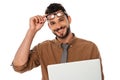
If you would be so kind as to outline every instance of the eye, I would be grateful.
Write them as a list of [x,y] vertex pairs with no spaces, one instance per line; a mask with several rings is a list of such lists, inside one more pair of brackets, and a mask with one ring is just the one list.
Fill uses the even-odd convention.
[[64,17],[62,17],[58,19],[60,20],[58,21],[64,21]]
[[54,22],[50,22],[50,25],[54,25],[56,23]]

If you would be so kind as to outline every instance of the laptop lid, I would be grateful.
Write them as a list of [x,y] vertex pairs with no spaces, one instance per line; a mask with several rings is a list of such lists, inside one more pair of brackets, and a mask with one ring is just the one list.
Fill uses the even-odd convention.
[[98,59],[90,59],[92,60],[87,60],[79,61],[64,63],[56,64],[48,65],[47,69],[48,67],[48,70],[49,80],[102,80],[101,77],[101,73],[100,60]]

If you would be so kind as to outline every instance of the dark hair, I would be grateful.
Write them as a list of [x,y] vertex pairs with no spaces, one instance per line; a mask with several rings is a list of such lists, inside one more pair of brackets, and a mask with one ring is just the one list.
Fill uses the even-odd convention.
[[67,14],[65,9],[61,4],[57,3],[51,3],[47,8],[45,12],[45,14],[50,14],[60,10],[64,12],[64,13],[68,18],[68,14]]

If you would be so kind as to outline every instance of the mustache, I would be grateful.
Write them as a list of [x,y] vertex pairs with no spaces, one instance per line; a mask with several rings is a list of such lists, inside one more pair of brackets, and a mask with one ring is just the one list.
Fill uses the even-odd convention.
[[65,27],[66,26],[61,26],[61,27],[54,30],[55,31],[59,31],[60,29],[64,29]]

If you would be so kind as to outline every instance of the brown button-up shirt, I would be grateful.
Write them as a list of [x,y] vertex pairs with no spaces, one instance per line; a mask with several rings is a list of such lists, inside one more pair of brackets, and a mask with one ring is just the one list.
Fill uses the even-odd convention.
[[[19,72],[23,72],[33,69],[33,68],[38,66],[41,65],[42,73],[42,80],[49,80],[48,78],[47,65],[51,64],[55,64],[60,63],[62,52],[62,50],[61,43],[56,39],[52,40],[48,40],[41,43],[40,43],[33,48],[30,52],[29,58],[27,63],[22,66],[15,66],[13,65],[14,70]],[[100,54],[97,47],[93,42],[78,38],[74,36],[71,42],[68,43],[70,46],[68,50],[68,62],[77,61],[92,59],[99,58],[101,59]],[[102,68],[102,62],[101,64],[101,70]],[[102,73],[102,79],[103,77],[103,71]]]

